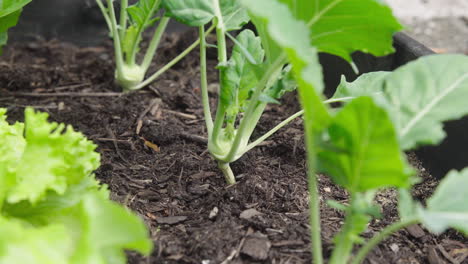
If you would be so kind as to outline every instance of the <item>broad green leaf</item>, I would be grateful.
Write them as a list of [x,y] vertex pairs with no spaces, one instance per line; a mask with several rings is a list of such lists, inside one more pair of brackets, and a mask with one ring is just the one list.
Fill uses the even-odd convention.
[[21,13],[21,10],[17,10],[19,11],[14,12],[2,17],[0,17],[0,32],[7,32],[8,29],[14,26],[18,23],[19,17]]
[[2,51],[2,46],[5,45],[8,39],[7,33],[8,29],[16,25],[17,23],[23,7],[32,0],[4,0],[0,2],[0,55]]
[[70,230],[66,230],[65,226],[58,224],[50,225],[42,227],[34,227],[19,220],[11,219],[0,217],[0,232],[2,235],[0,238],[0,264],[25,263],[45,264],[54,263],[69,263],[68,259],[72,252],[72,247],[73,241],[70,235]]
[[[245,9],[240,5],[238,0],[220,0],[220,6],[223,18],[224,26],[226,31],[238,30],[242,28],[242,26],[248,23],[250,19]],[[214,1],[219,1],[217,0],[211,0]]]
[[[98,193],[89,193],[83,196],[82,203],[67,216],[68,224],[71,224],[70,229],[77,228],[81,231],[71,263],[73,264],[90,263],[110,263],[123,264],[127,263],[125,259],[123,249],[136,250],[147,256],[151,251],[153,246],[152,241],[148,238],[149,234],[143,221],[121,206],[109,200]],[[80,219],[77,223],[75,219]]]
[[218,3],[221,10],[222,19],[224,23],[224,31],[228,31],[240,29],[245,24],[249,21],[249,17],[243,8],[239,5],[237,0],[163,0],[163,4],[167,12],[167,15],[174,18],[180,22],[192,26],[201,26],[208,23],[218,16],[216,7]]
[[355,81],[351,82],[347,82],[344,75],[342,76],[340,84],[339,84],[335,93],[332,98],[335,99],[352,97],[367,96],[372,96],[375,102],[378,96],[383,94],[382,88],[383,88],[385,78],[391,73],[389,72],[379,71],[381,72],[374,72],[366,73],[358,77]]
[[376,56],[382,56],[393,52],[392,41],[392,35],[403,28],[393,16],[390,8],[384,4],[374,0],[279,0],[288,5],[295,17],[305,22],[308,26],[312,44],[317,47],[320,51],[330,53],[342,57],[348,61],[352,61],[350,54],[356,51],[361,51],[372,54]]
[[187,25],[192,26],[201,26],[206,24],[210,22],[214,17],[215,11],[213,7],[212,0],[163,0],[163,5],[167,12],[166,16],[167,15],[174,18],[178,21]]
[[248,52],[254,61],[258,63],[262,63],[264,58],[264,52],[262,48],[260,38],[256,37],[254,33],[250,30],[243,30],[237,37],[237,42],[233,49],[231,57],[227,64],[227,68],[223,71],[221,76],[222,88],[220,96],[221,102],[228,107],[227,112],[232,115],[236,115],[249,97],[251,91],[257,84],[259,80],[258,80],[254,70],[254,66],[246,56],[245,52]]
[[373,97],[376,103],[387,110],[391,117],[397,130],[401,147],[405,150],[412,149],[420,145],[431,144],[436,144],[443,140],[445,133],[443,129],[443,122],[458,119],[468,114],[468,105],[465,100],[468,96],[468,57],[463,55],[440,54],[422,57],[399,68],[391,73],[381,73],[367,74],[350,84],[341,84],[337,93],[334,97],[368,95]]
[[20,10],[26,5],[32,1],[33,0],[4,0],[0,1],[0,17],[3,17]]
[[262,41],[262,44],[265,50],[266,57],[267,63],[272,63],[277,57],[281,56],[281,55],[283,51],[270,36],[268,33],[267,24],[265,20],[251,16],[251,19]]
[[132,23],[140,30],[150,26],[154,23],[156,19],[154,17],[159,9],[160,8],[161,0],[139,0],[137,3],[127,8],[127,12],[129,13]]
[[25,133],[26,144],[20,160],[15,168],[11,169],[15,177],[15,184],[8,192],[8,202],[13,203],[24,200],[28,200],[34,203],[39,200],[45,195],[47,191],[54,191],[60,194],[64,193],[68,185],[73,184],[78,184],[84,177],[88,177],[99,165],[100,157],[98,153],[94,152],[96,146],[85,138],[81,133],[75,132],[69,125],[65,130],[65,125],[61,124],[47,122],[47,114],[43,113],[36,113],[31,108],[27,108],[25,112]]
[[405,161],[400,151],[394,127],[386,112],[374,104],[370,97],[361,97],[346,105],[332,120],[330,125],[326,131],[326,141],[332,148],[323,147],[319,150],[318,157],[319,168],[321,172],[327,173],[336,183],[344,187],[352,193],[361,192],[388,186],[401,187],[408,187],[410,179]]
[[423,144],[438,144],[445,136],[442,122],[461,118],[468,113],[468,105],[465,100],[468,96],[468,57],[461,55],[433,55],[424,57],[399,68],[385,79],[385,90],[386,103],[385,107],[392,117],[398,132],[402,149],[407,150]]
[[449,228],[454,228],[468,235],[468,169],[465,169],[459,172],[457,171],[452,171],[448,173],[438,186],[431,198],[427,202],[427,208],[419,210],[422,223],[432,232],[441,233]]
[[[288,7],[280,3],[276,0],[259,0],[255,1],[243,0],[240,2],[245,6],[249,13],[256,21],[264,26],[265,34],[279,47],[283,50],[293,67],[293,72],[298,85],[302,103],[305,111],[306,127],[307,133],[313,134],[325,127],[329,119],[329,115],[320,95],[323,90],[323,79],[321,70],[321,66],[318,61],[317,50],[310,46],[310,40],[308,35],[303,33],[308,31],[305,23],[297,20],[293,17]],[[279,61],[283,60],[282,55],[280,55],[273,60]],[[271,65],[276,64],[271,61]]]
[[400,219],[403,221],[411,219],[414,219],[418,217],[418,211],[420,206],[419,203],[415,202],[412,197],[409,189],[401,188],[399,188],[398,191],[399,198],[398,199],[398,210]]
[[290,92],[295,90],[297,87],[297,83],[294,78],[292,71],[292,67],[293,66],[289,65],[283,69],[281,74],[277,81],[265,92],[265,95],[272,100],[276,101],[274,100],[281,98],[286,92]]

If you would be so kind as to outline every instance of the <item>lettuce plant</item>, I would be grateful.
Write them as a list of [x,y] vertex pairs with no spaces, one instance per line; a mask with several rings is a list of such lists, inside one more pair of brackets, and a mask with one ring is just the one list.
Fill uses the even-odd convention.
[[4,0],[0,2],[0,54],[1,52],[1,47],[7,43],[8,37],[7,33],[8,29],[16,25],[17,23],[23,7],[33,0]]
[[[334,238],[335,245],[329,263],[361,263],[372,248],[397,230],[420,222],[431,232],[440,233],[449,228],[454,228],[468,235],[468,210],[466,198],[468,194],[465,185],[468,181],[468,169],[450,172],[443,180],[424,206],[412,199],[409,190],[417,180],[414,176],[414,171],[407,162],[404,152],[421,146],[437,144],[444,139],[443,122],[460,118],[468,113],[468,105],[463,101],[468,92],[468,57],[461,55],[434,55],[421,58],[402,67],[393,72],[381,72],[365,74],[353,83],[342,82],[331,100],[343,102],[345,107],[331,111],[322,97],[323,83],[321,69],[316,52],[324,49],[314,35],[303,34],[311,30],[317,33],[320,19],[327,17],[327,13],[337,12],[327,19],[335,26],[343,19],[360,21],[377,12],[370,12],[378,5],[377,1],[354,0],[348,1],[321,1],[313,4],[309,1],[261,0],[256,1],[242,0],[257,25],[264,29],[262,37],[274,44],[278,51],[284,55],[292,66],[293,77],[297,82],[304,113],[310,199],[310,215],[312,246],[314,263],[323,263],[320,229],[320,214],[316,172],[322,172],[331,177],[334,182],[347,190],[350,196],[349,205],[341,204],[335,201],[329,201],[329,205],[345,212],[345,220],[341,230]],[[377,190],[394,186],[398,190],[400,220],[388,226],[368,241],[360,236],[372,219],[380,216],[380,208],[373,202]],[[329,32],[321,37],[328,38],[328,45],[335,44],[334,53],[346,58],[345,53],[338,53],[354,46],[366,52],[382,48],[381,42],[365,41],[358,35],[350,36],[349,41],[340,41],[338,35],[346,33],[345,29]],[[344,16],[339,7],[346,7],[348,12],[353,9],[367,10],[365,18],[357,13]],[[382,15],[381,20],[368,25],[377,29],[380,23],[386,20]],[[362,245],[354,256],[352,251],[357,245]],[[304,12],[316,17],[309,20]]]
[[148,255],[153,247],[144,223],[125,208],[109,200],[109,191],[95,179],[93,172],[100,165],[100,155],[93,150],[97,147],[80,133],[73,131],[72,126],[47,122],[47,114],[34,112],[30,107],[25,110],[25,122],[10,125],[6,122],[5,109],[0,109],[0,229],[2,235],[0,239],[0,263],[35,263],[39,264],[60,263],[126,263],[124,249],[136,250]]
[[[162,0],[140,0],[133,5],[129,6],[128,0],[120,0],[120,15],[118,23],[113,3],[113,0],[107,0],[107,5],[104,4],[102,0],[96,0],[108,26],[110,33],[114,43],[114,49],[116,65],[115,77],[117,83],[121,86],[124,91],[128,91],[140,89],[149,84],[187,55],[191,51],[197,47],[199,42],[198,40],[156,72],[146,79],[145,76],[157,51],[161,38],[169,22],[169,17],[163,15],[161,7]],[[137,56],[140,50],[140,46],[143,32],[157,23],[158,23],[152,38],[141,62],[137,62]]]
[[[223,171],[228,185],[236,182],[229,165],[248,151],[257,146],[277,131],[302,114],[302,111],[291,116],[263,135],[253,140],[250,138],[268,103],[277,103],[283,94],[296,88],[297,84],[292,77],[291,67],[287,54],[275,40],[271,38],[272,33],[280,35],[283,43],[292,38],[297,30],[282,16],[289,15],[271,8],[262,1],[208,0],[194,0],[189,2],[181,0],[166,0],[164,4],[169,15],[180,21],[200,28],[201,82],[204,112],[208,134],[208,148],[212,156],[217,160],[219,168]],[[391,14],[391,9],[375,0],[327,1],[299,1],[285,0],[280,1],[291,8],[297,18],[307,24],[302,28],[305,39],[310,34],[312,43],[321,51],[341,56],[351,62],[350,53],[359,50],[369,52],[378,56],[393,52],[391,43],[393,33],[401,29],[401,26]],[[213,46],[206,43],[204,25],[211,22],[216,28],[219,77],[220,81],[219,96],[215,118],[212,118],[208,99],[206,71],[206,49]],[[259,36],[247,29],[242,31],[235,37],[230,34],[230,30],[239,28],[250,19],[254,24]],[[281,25],[272,32],[262,14],[274,15]],[[235,43],[230,58],[226,47],[226,38],[230,38]],[[250,10],[250,17],[245,13]],[[263,9],[261,13],[255,9]],[[277,4],[273,0],[272,5]]]

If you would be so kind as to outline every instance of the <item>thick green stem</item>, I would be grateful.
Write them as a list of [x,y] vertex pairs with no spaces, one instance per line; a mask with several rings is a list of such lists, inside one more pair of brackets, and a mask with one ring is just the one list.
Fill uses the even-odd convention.
[[210,139],[213,128],[213,121],[212,119],[208,92],[207,69],[206,49],[207,49],[205,33],[204,25],[199,27],[200,51],[200,75],[201,85],[202,101],[205,121],[207,129],[208,135]]
[[[200,41],[200,39],[198,39],[193,43],[186,49],[164,66],[155,73],[149,77],[144,81],[135,87],[135,90],[140,89],[148,85],[169,69],[180,61],[188,54],[199,45]],[[206,32],[206,34],[209,34],[214,28],[212,25]]]
[[[153,17],[150,16],[146,17],[144,22],[140,25],[139,26],[137,32],[135,36],[136,39],[133,41],[133,45],[130,54],[127,54],[127,64],[132,65],[136,64],[136,58],[141,38],[142,40],[142,35],[145,28],[145,24],[146,26],[152,18]],[[151,8],[150,14],[154,14],[158,9],[160,5],[161,1],[162,0],[156,0],[158,1],[154,2]]]
[[313,257],[313,264],[323,264],[321,233],[320,210],[320,201],[318,189],[317,177],[315,173],[316,169],[316,155],[315,136],[313,131],[308,131],[307,125],[305,128],[305,137],[307,153],[308,177],[308,186],[310,199],[309,206],[309,215],[311,238],[312,249]]
[[269,137],[275,133],[280,129],[287,125],[292,121],[303,114],[305,110],[302,110],[292,115],[280,123],[272,129],[248,145],[245,149],[242,154],[243,154],[262,143],[264,141]]
[[255,110],[258,105],[259,98],[263,90],[270,80],[271,76],[273,76],[278,70],[285,62],[285,56],[283,55],[278,57],[274,63],[270,65],[260,81],[259,82],[256,87],[254,93],[251,98],[249,105],[243,119],[241,120],[238,131],[235,137],[234,141],[230,150],[225,160],[231,160],[236,157],[240,147],[241,142],[243,141],[245,137],[246,131],[250,129],[252,125],[251,121],[251,117]]
[[128,20],[127,14],[128,0],[121,0],[120,20],[120,26],[119,30],[120,36],[121,41],[124,41],[125,36],[127,27],[127,18]]
[[123,64],[124,64],[120,38],[117,27],[117,22],[115,14],[114,6],[113,5],[112,0],[107,0],[108,9],[109,11],[113,38],[116,64],[117,64],[117,75],[121,76],[123,73]]
[[110,32],[110,35],[113,36],[111,21],[107,10],[103,4],[101,0],[96,0],[96,2],[100,9],[102,14],[105,19],[107,25]]
[[145,72],[147,71],[155,55],[156,51],[158,47],[163,34],[165,31],[167,26],[170,19],[169,17],[166,17],[164,15],[159,23],[157,28],[145,54],[144,59],[142,63],[142,66]]
[[379,234],[375,236],[371,239],[362,247],[360,249],[355,257],[351,263],[354,264],[358,264],[362,263],[362,262],[371,250],[381,242],[390,236],[390,235],[399,230],[414,224],[416,224],[419,222],[418,219],[408,219],[406,220],[394,223],[389,226],[388,226],[382,230]]
[[[221,13],[218,0],[213,0],[214,5],[216,14],[219,15],[215,19],[216,28],[217,44],[218,61],[219,71],[220,85],[219,94],[221,94],[223,89],[223,81],[221,81],[225,78],[226,64],[228,59],[227,54],[227,48],[224,28],[224,24]],[[214,145],[215,149],[219,149],[219,135],[223,127],[226,111],[225,107],[219,98],[215,117],[213,129],[212,136],[209,140],[209,144]]]
[[218,164],[219,169],[222,171],[225,177],[226,181],[228,185],[231,185],[236,183],[236,180],[232,171],[230,167],[229,163],[226,163],[219,161]]

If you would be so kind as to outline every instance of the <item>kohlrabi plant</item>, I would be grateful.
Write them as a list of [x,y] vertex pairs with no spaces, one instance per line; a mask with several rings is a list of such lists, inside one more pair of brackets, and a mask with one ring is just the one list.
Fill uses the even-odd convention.
[[[320,229],[319,197],[315,172],[322,172],[331,177],[334,182],[347,190],[350,197],[349,204],[341,204],[335,201],[329,201],[328,205],[345,212],[345,220],[341,230],[334,238],[335,245],[328,263],[334,264],[361,263],[373,247],[397,230],[420,222],[431,232],[440,233],[451,227],[468,234],[468,198],[468,168],[460,172],[452,171],[446,176],[424,206],[412,199],[409,188],[418,180],[414,177],[415,171],[408,165],[404,151],[411,150],[423,145],[436,145],[445,137],[443,122],[460,118],[468,113],[468,106],[465,99],[468,94],[468,57],[461,55],[434,55],[421,58],[402,67],[393,72],[381,72],[366,74],[352,83],[342,82],[331,100],[345,103],[343,108],[331,111],[321,95],[324,85],[317,54],[318,50],[327,51],[321,44],[335,47],[327,52],[345,57],[337,51],[351,51],[356,48],[370,52],[384,48],[382,40],[374,41],[383,30],[378,27],[388,19],[383,13],[375,22],[370,22],[372,15],[379,12],[373,10],[382,6],[374,0],[324,1],[242,0],[260,31],[262,38],[273,44],[275,48],[291,64],[293,77],[297,82],[304,113],[304,122],[307,153],[310,200],[310,219],[313,259],[315,263],[323,263]],[[390,225],[368,241],[360,236],[366,229],[370,221],[380,215],[380,209],[374,202],[375,195],[381,188],[396,187],[400,196],[399,205],[400,220]],[[371,40],[366,40],[361,31],[363,27],[344,27],[340,30],[331,31],[331,26],[335,27],[344,20],[364,23],[376,30]],[[356,30],[355,34],[345,34],[347,30]],[[322,31],[320,26],[330,28],[328,32]],[[303,34],[311,31],[320,35]],[[349,13],[353,10],[361,10],[356,13]],[[357,254],[352,253],[357,247]]]
[[[290,63],[287,53],[280,44],[294,38],[299,29],[295,28],[284,16],[293,16],[288,13],[284,14],[273,7],[278,5],[277,1],[195,0],[191,1],[177,0],[168,0],[164,2],[168,14],[178,20],[193,26],[199,26],[200,34],[201,86],[204,112],[208,134],[208,148],[212,156],[217,160],[219,167],[223,172],[228,184],[235,184],[235,176],[230,168],[230,164],[296,118],[302,115],[302,111],[291,116],[258,138],[251,140],[252,135],[268,103],[277,103],[283,94],[296,88],[297,82],[293,80]],[[388,7],[376,0],[319,1],[281,0],[281,9],[292,11],[295,17],[304,23],[299,34],[303,34],[318,50],[340,56],[351,62],[351,53],[358,50],[368,52],[378,56],[393,52],[392,43],[392,35],[401,28]],[[207,89],[206,66],[206,49],[214,45],[206,43],[204,25],[211,22],[216,27],[219,79],[218,103],[214,120],[211,115]],[[233,29],[238,29],[251,18],[258,35],[247,29],[240,32],[235,36],[229,32]],[[275,19],[280,27],[272,29],[268,26],[266,15]],[[234,46],[230,58],[226,46],[227,37],[234,42]],[[272,39],[272,35],[280,35],[282,40]],[[316,68],[316,74],[321,74],[320,68]],[[248,9],[250,16],[245,13]]]
[[16,25],[20,16],[23,7],[33,0],[4,0],[0,2],[0,54],[1,52],[1,47],[7,43],[8,37],[7,33],[8,29]]
[[0,234],[0,263],[31,263],[40,264],[63,263],[73,264],[94,263],[122,264],[127,263],[124,250],[136,250],[144,254],[149,254],[152,248],[152,241],[148,238],[149,234],[143,222],[125,208],[109,199],[109,191],[105,185],[100,185],[92,172],[97,169],[100,163],[100,155],[95,151],[96,145],[89,141],[80,133],[73,131],[72,126],[47,122],[47,114],[34,112],[30,107],[25,110],[25,122],[11,125],[6,122],[6,109],[0,109]]
[[[133,5],[129,6],[128,0],[120,0],[120,15],[118,19],[113,4],[114,0],[107,0],[106,6],[102,0],[96,0],[97,3],[101,10],[109,29],[111,38],[113,39],[116,65],[115,77],[117,83],[121,86],[124,91],[128,91],[140,89],[148,85],[182,59],[189,53],[198,46],[199,40],[196,41],[168,63],[146,79],[145,78],[147,72],[154,58],[157,54],[157,50],[161,40],[169,21],[169,17],[165,16],[162,9],[162,0],[140,0]],[[157,24],[157,26],[141,61],[137,61],[144,31]],[[183,3],[189,7],[189,3]]]

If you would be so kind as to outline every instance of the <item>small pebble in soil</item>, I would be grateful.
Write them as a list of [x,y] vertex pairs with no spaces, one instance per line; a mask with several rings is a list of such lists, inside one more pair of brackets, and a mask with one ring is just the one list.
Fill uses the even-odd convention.
[[184,221],[188,218],[185,216],[171,216],[167,217],[156,217],[156,221],[160,224],[167,224],[171,225],[179,223]]
[[210,211],[209,215],[209,219],[211,220],[215,219],[219,212],[219,209],[216,207],[215,207]]
[[241,253],[250,257],[255,260],[265,260],[268,258],[268,254],[271,247],[271,242],[269,241],[267,236],[261,233],[257,232],[247,237],[241,250]]
[[251,209],[244,210],[240,215],[240,218],[243,219],[248,220],[256,216],[261,215],[261,213],[255,209],[251,208]]

